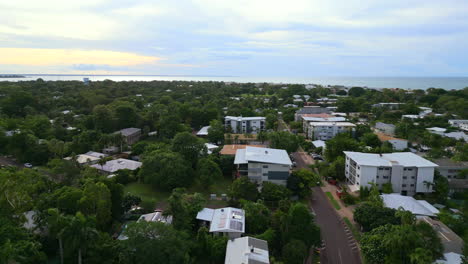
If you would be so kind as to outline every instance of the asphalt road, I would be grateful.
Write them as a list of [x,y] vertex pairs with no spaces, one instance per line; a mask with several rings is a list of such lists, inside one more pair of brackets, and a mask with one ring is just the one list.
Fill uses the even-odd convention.
[[360,264],[361,262],[360,256],[354,240],[349,230],[345,231],[345,225],[332,207],[327,198],[320,187],[314,187],[312,197],[310,204],[316,215],[316,221],[321,230],[322,239],[324,242],[324,248],[321,252],[321,259],[320,263],[325,264]]

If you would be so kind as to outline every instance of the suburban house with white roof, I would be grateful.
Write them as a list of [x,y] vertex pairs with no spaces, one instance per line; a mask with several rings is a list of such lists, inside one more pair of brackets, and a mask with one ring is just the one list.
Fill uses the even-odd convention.
[[[82,165],[86,165],[95,164],[101,159],[108,156],[108,155],[102,153],[90,151],[86,153],[78,155],[75,157],[75,161],[79,164]],[[72,160],[72,157],[66,157],[65,160]]]
[[245,211],[241,209],[230,207],[216,209],[206,208],[197,213],[196,219],[209,223],[209,232],[217,234],[227,235],[229,239],[238,238],[245,232]]
[[142,162],[140,162],[132,160],[120,158],[119,159],[111,160],[108,161],[104,164],[102,166],[98,164],[91,165],[91,167],[93,167],[103,172],[111,174],[116,172],[119,170],[127,169],[130,170],[135,170],[141,167],[142,166]]
[[417,193],[425,193],[432,192],[432,187],[429,183],[433,183],[434,171],[438,165],[431,162],[417,155],[410,152],[389,153],[385,154],[378,154],[355,152],[343,151],[346,156],[345,175],[352,191],[357,191],[362,186],[371,188],[371,183],[375,183],[380,189],[384,183],[391,183],[394,192],[412,196]]
[[451,119],[453,120],[448,120],[448,123],[453,127],[459,127],[463,124],[468,124],[468,120],[459,120],[461,119],[455,120],[457,119]]
[[384,194],[380,195],[382,198],[385,207],[386,207],[398,210],[400,208],[401,208],[412,213],[416,216],[436,216],[439,212],[439,210],[424,200],[417,200],[412,197],[408,196],[404,196],[399,194],[391,193],[393,194]]
[[159,210],[154,211],[156,212],[141,215],[139,219],[138,218],[138,222],[144,221],[149,222],[160,222],[168,224],[171,224],[172,222],[172,215],[165,216],[163,215],[163,211]]
[[232,133],[247,134],[245,133],[250,134],[250,133],[255,134],[261,131],[264,131],[266,126],[266,118],[264,117],[242,117],[226,116],[225,119],[225,125],[226,129],[230,129]]
[[285,150],[247,146],[245,149],[237,149],[235,157],[234,164],[237,165],[238,172],[238,176],[247,176],[252,181],[260,184],[266,181],[278,184],[285,185],[290,174],[290,170],[292,163],[288,154]]
[[204,137],[208,136],[208,129],[211,127],[209,126],[205,126],[203,127],[198,131],[196,135],[200,137]]
[[350,133],[354,134],[356,125],[352,123],[348,122],[309,122],[307,128],[307,138],[315,140],[328,140],[334,138],[337,134],[344,133]]
[[226,249],[225,264],[269,264],[269,256],[268,245],[267,241],[251,237],[243,237],[239,238],[228,240]]
[[121,134],[124,140],[124,141],[127,145],[131,145],[135,143],[140,139],[141,133],[141,129],[137,128],[127,128],[114,132],[114,134]]

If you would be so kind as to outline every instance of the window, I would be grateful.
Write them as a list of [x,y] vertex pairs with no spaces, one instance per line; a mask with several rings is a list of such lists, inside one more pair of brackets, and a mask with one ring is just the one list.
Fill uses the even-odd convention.
[[263,168],[268,168],[268,165],[263,165]]
[[406,187],[407,185],[406,184],[402,184],[402,187]]
[[406,169],[409,171],[410,171],[414,170],[411,168]]
[[383,168],[379,168],[379,170],[383,170]]
[[385,170],[390,170],[390,168],[385,168]]
[[263,173],[263,176],[268,176],[268,173]]
[[360,169],[360,166],[358,166],[358,169]]
[[415,179],[415,176],[411,176],[411,179]]
[[409,185],[412,187],[414,187],[414,184]]
[[383,176],[384,179],[388,179],[388,176]]
[[403,176],[403,179],[407,179],[407,176]]
[[379,179],[379,176],[376,176],[377,179]]

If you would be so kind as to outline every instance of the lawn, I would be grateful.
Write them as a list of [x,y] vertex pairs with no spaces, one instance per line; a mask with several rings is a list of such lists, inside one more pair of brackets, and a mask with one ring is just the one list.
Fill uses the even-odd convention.
[[337,202],[333,196],[330,192],[326,192],[326,196],[328,197],[332,204],[335,208],[336,210],[340,210],[341,208],[341,207],[338,202]]
[[360,233],[357,229],[355,225],[352,224],[350,220],[346,217],[343,217],[343,219],[346,224],[352,233],[355,239],[358,241],[360,240]]
[[[167,200],[171,193],[170,191],[161,191],[156,189],[152,186],[148,184],[142,183],[138,183],[134,182],[134,183],[127,184],[124,188],[124,194],[129,193],[141,197],[142,201],[141,206],[147,209],[153,209],[157,208],[162,209],[166,208],[167,204]],[[221,197],[221,194],[228,194],[228,189],[232,181],[230,178],[224,177],[208,188],[198,183],[194,183],[191,187],[187,188],[187,193],[193,193],[197,192],[202,193],[207,200],[206,206],[213,207],[222,207],[228,204],[224,201],[217,200],[209,201],[210,194],[215,194],[219,197]]]

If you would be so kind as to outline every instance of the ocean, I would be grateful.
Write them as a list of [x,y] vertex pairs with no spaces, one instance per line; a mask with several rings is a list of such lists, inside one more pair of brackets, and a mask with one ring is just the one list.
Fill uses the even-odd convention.
[[295,77],[250,77],[228,76],[187,76],[165,75],[52,75],[30,74],[20,74],[27,78],[0,78],[0,81],[24,81],[35,80],[39,78],[48,81],[61,81],[76,80],[81,81],[85,78],[89,78],[90,81],[100,81],[108,79],[115,81],[153,81],[157,80],[170,81],[176,80],[183,81],[213,81],[236,82],[242,83],[251,82],[256,83],[260,82],[290,84],[310,84],[331,85],[358,86],[372,88],[393,88],[414,89],[441,88],[449,90],[454,89],[462,89],[468,86],[468,77],[305,77],[301,78]]

